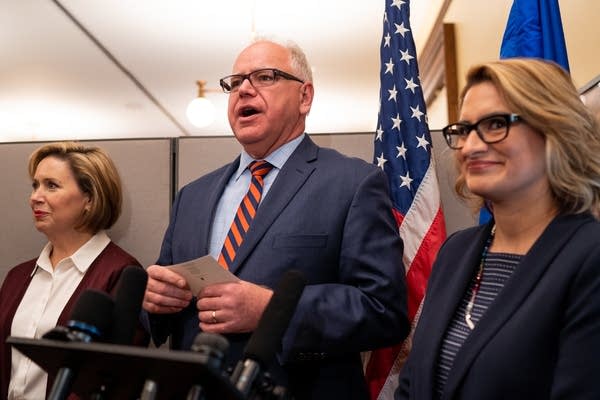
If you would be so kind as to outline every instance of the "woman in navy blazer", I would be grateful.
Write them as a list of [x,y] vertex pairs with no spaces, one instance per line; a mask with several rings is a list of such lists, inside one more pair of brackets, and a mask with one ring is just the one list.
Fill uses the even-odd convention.
[[450,236],[440,250],[432,273],[410,356],[400,375],[395,399],[600,399],[600,383],[596,376],[600,370],[600,225],[597,219],[600,207],[600,134],[598,123],[581,101],[569,75],[556,64],[539,60],[511,59],[475,66],[469,71],[461,99],[460,121],[443,128],[443,134],[450,148],[454,149],[458,174],[455,187],[459,196],[471,202],[476,210],[485,203],[494,217],[489,223],[461,231]]

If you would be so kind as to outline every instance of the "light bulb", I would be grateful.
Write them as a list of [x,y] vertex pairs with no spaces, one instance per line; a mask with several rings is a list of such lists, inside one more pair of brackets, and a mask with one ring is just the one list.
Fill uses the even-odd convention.
[[214,121],[215,115],[215,108],[213,104],[209,100],[204,97],[197,97],[190,102],[186,110],[186,114],[190,122],[196,127],[200,128],[205,127],[209,125]]

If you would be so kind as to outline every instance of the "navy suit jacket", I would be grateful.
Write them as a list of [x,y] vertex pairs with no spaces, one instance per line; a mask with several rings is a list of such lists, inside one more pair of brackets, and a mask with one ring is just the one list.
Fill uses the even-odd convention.
[[[230,270],[241,279],[274,288],[286,270],[297,269],[303,273],[307,282],[295,313],[283,338],[277,365],[271,371],[278,383],[285,384],[297,398],[367,398],[367,391],[362,372],[360,352],[397,343],[405,337],[409,328],[406,315],[406,297],[402,256],[403,247],[393,215],[386,178],[382,170],[359,159],[348,158],[333,150],[318,147],[307,135],[282,168],[260,207]],[[239,164],[239,159],[187,185],[178,193],[172,209],[172,219],[165,235],[158,264],[168,265],[182,262],[208,254],[210,231],[217,203],[228,181]],[[154,341],[160,345],[170,333],[172,348],[188,350],[199,330],[194,300],[186,310],[171,316],[150,315]],[[231,344],[228,360],[230,366],[240,359],[249,334],[227,336]]]
[[[528,399],[600,399],[600,382],[597,377],[600,370],[600,224],[587,214],[556,217],[528,252],[467,339],[457,355],[446,384],[442,399]],[[434,378],[439,349],[448,325],[480,261],[482,249],[491,229],[491,224],[468,229],[450,236],[440,250],[430,279],[425,301],[407,364],[403,368],[395,399],[433,399]]]

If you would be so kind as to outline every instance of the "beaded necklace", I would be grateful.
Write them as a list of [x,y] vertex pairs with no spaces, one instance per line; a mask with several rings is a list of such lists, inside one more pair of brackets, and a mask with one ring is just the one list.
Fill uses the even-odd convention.
[[487,256],[490,247],[492,242],[495,235],[496,226],[494,225],[483,249],[479,266],[479,269],[476,276],[474,285],[471,292],[471,296],[466,308],[465,317],[465,321],[468,327],[472,330],[475,328],[475,324],[472,320],[472,315],[471,313],[474,306],[475,300],[480,288],[483,274],[484,266]]

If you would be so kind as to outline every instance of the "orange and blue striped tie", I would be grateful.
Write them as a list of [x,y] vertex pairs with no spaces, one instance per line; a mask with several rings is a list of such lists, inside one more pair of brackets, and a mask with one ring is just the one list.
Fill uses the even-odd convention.
[[253,161],[249,166],[252,176],[250,186],[245,196],[242,200],[238,208],[224,243],[218,262],[224,268],[228,269],[235,257],[237,252],[254,217],[262,196],[263,184],[264,186],[263,178],[274,166],[263,160]]

